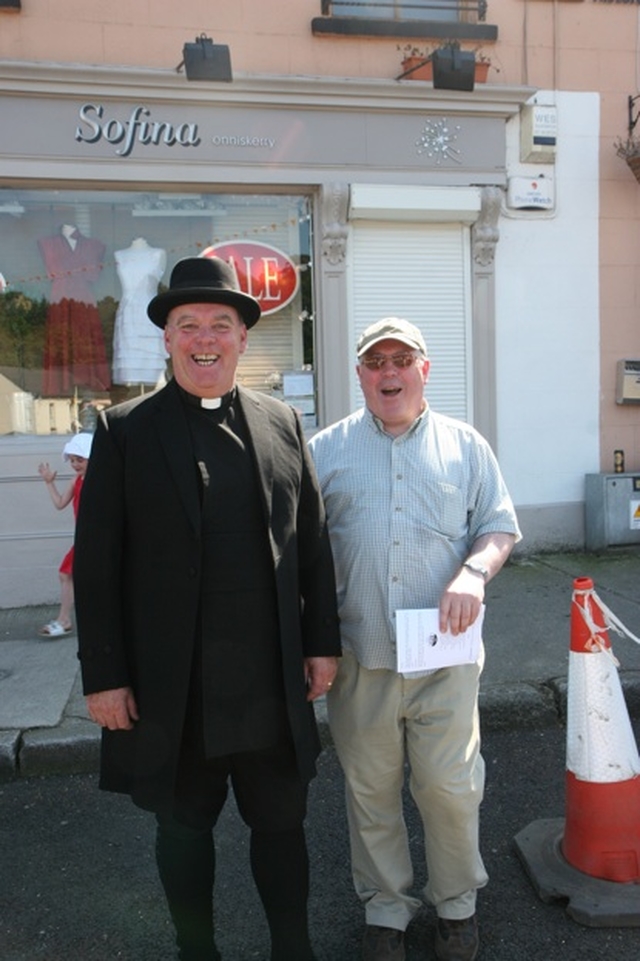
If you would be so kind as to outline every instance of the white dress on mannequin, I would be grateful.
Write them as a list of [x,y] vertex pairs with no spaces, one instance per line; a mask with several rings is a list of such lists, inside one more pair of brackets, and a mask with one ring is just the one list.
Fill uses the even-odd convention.
[[128,248],[114,252],[116,267],[122,288],[122,295],[116,315],[113,346],[113,382],[117,384],[157,384],[165,370],[167,354],[164,347],[163,332],[151,322],[147,314],[147,305],[156,294],[166,267],[166,252],[159,248],[153,248],[142,238],[137,238]]

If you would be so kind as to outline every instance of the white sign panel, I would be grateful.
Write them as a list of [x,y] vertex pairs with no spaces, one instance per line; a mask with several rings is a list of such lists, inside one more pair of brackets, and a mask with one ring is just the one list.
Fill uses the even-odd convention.
[[476,621],[468,630],[455,636],[448,632],[441,632],[439,628],[439,612],[437,608],[429,609],[408,609],[396,611],[397,652],[397,669],[399,673],[407,674],[467,663],[477,663],[479,656],[485,607],[483,605]]

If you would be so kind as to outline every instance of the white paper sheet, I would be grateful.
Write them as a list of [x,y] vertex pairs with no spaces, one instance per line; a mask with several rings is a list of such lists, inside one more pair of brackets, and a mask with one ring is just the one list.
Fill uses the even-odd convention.
[[456,636],[439,630],[438,609],[396,610],[397,660],[397,669],[399,673],[407,674],[461,664],[478,662],[479,656],[485,607],[483,604],[480,613],[474,624],[465,632]]

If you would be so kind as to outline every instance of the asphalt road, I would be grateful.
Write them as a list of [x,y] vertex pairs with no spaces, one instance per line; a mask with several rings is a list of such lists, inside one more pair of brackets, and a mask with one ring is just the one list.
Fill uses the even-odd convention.
[[[173,938],[153,863],[153,818],[122,798],[97,791],[95,776],[70,776],[20,780],[0,786],[0,961],[173,961]],[[479,898],[482,947],[477,961],[636,961],[640,955],[640,928],[589,928],[569,919],[561,903],[545,904],[539,900],[514,850],[513,837],[534,820],[564,816],[565,731],[552,728],[536,731],[491,732],[485,736],[483,753],[487,762],[488,782],[483,814],[483,852],[491,880]],[[311,927],[318,961],[358,961],[363,915],[351,889],[340,770],[331,748],[321,759],[320,775],[312,787],[308,832],[312,866]],[[225,961],[268,961],[267,928],[249,875],[247,833],[230,801],[216,830],[219,859],[216,899],[220,947]],[[407,961],[429,961],[433,956],[433,913],[425,907],[407,933]],[[424,884],[419,823],[408,804],[408,819],[417,868],[416,888]]]

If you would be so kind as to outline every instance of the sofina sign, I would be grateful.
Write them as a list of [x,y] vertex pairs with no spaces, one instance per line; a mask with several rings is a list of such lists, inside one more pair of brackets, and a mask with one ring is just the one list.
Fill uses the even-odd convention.
[[274,313],[289,304],[297,293],[299,282],[299,276],[295,265],[289,257],[279,249],[265,243],[236,241],[224,243],[206,248],[200,255],[206,257],[218,257],[226,261],[234,270],[241,290],[258,299],[263,314]]

